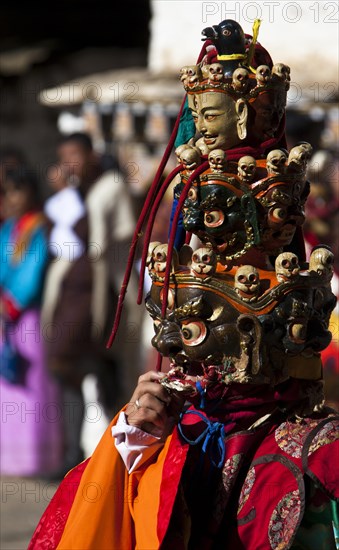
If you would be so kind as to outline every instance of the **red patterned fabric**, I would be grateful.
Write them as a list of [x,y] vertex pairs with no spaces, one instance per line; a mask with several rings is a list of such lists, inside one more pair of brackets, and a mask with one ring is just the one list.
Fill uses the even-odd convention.
[[64,530],[65,525],[75,497],[81,477],[88,463],[89,459],[87,459],[69,472],[60,485],[52,500],[42,516],[29,545],[27,550],[54,550],[58,545]]
[[[292,544],[303,517],[308,498],[305,486],[310,482],[321,488],[326,498],[338,498],[338,470],[334,461],[338,453],[338,417],[329,411],[306,418],[288,417],[286,410],[281,410],[298,390],[294,382],[276,390],[266,388],[266,405],[263,392],[261,397],[251,395],[251,387],[242,387],[246,395],[236,397],[236,389],[231,388],[229,397],[217,411],[208,410],[209,419],[229,418],[225,428],[225,455],[222,468],[212,468],[209,451],[202,453],[203,442],[189,445],[175,428],[162,468],[160,487],[156,483],[147,485],[147,498],[158,498],[157,536],[161,550],[186,548],[189,539],[190,548],[234,550],[289,549]],[[82,475],[87,465],[86,461],[70,472],[61,485],[38,525],[28,550],[51,550],[57,548]],[[184,437],[194,442],[207,426],[200,416],[207,417],[206,413],[193,406],[190,410],[199,414],[184,414],[181,424]],[[271,415],[258,426],[250,429],[252,422],[261,418],[270,399]],[[135,504],[142,508],[143,493],[137,491],[130,503],[132,518]],[[113,518],[116,502],[112,501],[112,509],[108,512]],[[115,479],[109,481],[115,487]]]
[[[208,460],[206,456],[202,469],[198,467],[201,448],[190,448],[183,475],[193,535],[193,547],[201,550],[220,547],[231,550],[286,549],[290,547],[301,522],[307,502],[305,488],[305,476],[323,490],[327,497],[339,498],[338,471],[333,462],[339,451],[338,417],[331,414],[325,418],[320,415],[300,420],[292,419],[282,421],[282,416],[270,419],[257,429],[236,432],[226,436],[226,455],[222,472],[212,471],[206,467]],[[192,424],[186,423],[186,437],[197,438],[199,422]],[[167,541],[171,540],[169,527]]]

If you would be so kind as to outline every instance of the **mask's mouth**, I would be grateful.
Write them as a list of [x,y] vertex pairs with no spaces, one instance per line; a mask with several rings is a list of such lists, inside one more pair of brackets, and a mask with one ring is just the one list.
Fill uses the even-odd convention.
[[188,357],[186,353],[181,350],[178,353],[170,355],[171,368],[176,369],[180,369],[183,374],[195,376],[200,376],[204,374],[205,370],[211,366],[213,366],[221,370],[225,369],[224,368],[224,355],[220,352],[216,352],[210,355],[205,359],[201,360],[191,359]]
[[178,368],[182,369],[182,373],[189,374],[195,375],[203,373],[203,361],[191,360],[182,350],[178,350],[178,353],[170,353],[171,368]]
[[218,137],[218,135],[214,135],[204,134],[203,137],[204,141],[206,145],[213,145],[216,141]]
[[203,361],[190,361],[186,354],[182,352],[171,358],[171,367],[166,376],[159,383],[170,393],[176,393],[197,406],[201,405],[202,388],[205,396],[208,400],[208,389],[212,388],[212,394],[209,396],[214,399],[213,395],[215,392],[214,388],[223,387],[225,383],[223,380],[227,363],[222,353],[218,352],[210,356]]

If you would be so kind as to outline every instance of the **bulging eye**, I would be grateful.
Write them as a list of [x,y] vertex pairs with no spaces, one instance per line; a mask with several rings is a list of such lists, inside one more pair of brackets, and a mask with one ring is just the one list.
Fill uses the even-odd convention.
[[232,34],[230,30],[226,29],[225,28],[222,32],[223,35],[227,37],[231,36],[231,34]]
[[273,222],[274,223],[278,223],[284,221],[287,216],[287,212],[285,208],[277,207],[278,208],[274,208],[269,211],[269,220]]
[[183,343],[188,346],[194,346],[198,345],[203,342],[206,337],[207,333],[207,329],[205,324],[201,321],[188,321],[182,322],[181,333],[182,333]]
[[204,222],[207,227],[217,227],[223,224],[225,218],[224,213],[220,210],[215,210],[211,211],[205,212],[204,217]]
[[188,195],[188,198],[192,201],[196,201],[197,199],[197,189],[192,187],[189,191],[187,197]]

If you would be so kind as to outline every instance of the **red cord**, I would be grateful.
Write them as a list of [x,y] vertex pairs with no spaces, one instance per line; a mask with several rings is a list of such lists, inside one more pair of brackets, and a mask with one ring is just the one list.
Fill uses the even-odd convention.
[[[140,237],[142,235],[141,231],[146,217],[153,203],[159,184],[162,175],[167,163],[173,147],[179,126],[186,99],[186,94],[180,108],[170,139],[163,156],[148,194],[141,213],[136,225],[131,244],[125,273],[122,285],[119,294],[117,307],[112,330],[108,341],[106,347],[110,349],[117,333],[121,317],[124,301],[126,294],[129,281],[131,275],[136,248]],[[198,64],[205,54],[207,45],[208,44],[204,43],[197,62]]]
[[209,164],[207,161],[203,163],[192,173],[184,187],[183,191],[181,193],[177,206],[173,220],[170,235],[167,254],[166,267],[163,290],[162,318],[165,318],[166,311],[169,286],[169,282],[171,269],[171,264],[176,233],[179,218],[184,202],[186,199],[189,191],[194,180],[203,172],[208,168]]
[[119,325],[121,317],[123,304],[126,294],[129,281],[131,275],[136,248],[141,232],[143,224],[154,199],[160,180],[172,150],[175,140],[180,121],[181,115],[185,104],[186,96],[185,96],[182,103],[178,116],[169,141],[149,191],[135,229],[131,244],[125,273],[122,285],[120,290],[116,312],[111,334],[107,343],[106,347],[110,348],[115,338]]
[[139,283],[137,303],[141,304],[142,299],[143,295],[143,291],[145,272],[146,263],[149,245],[156,215],[162,199],[169,185],[177,174],[182,170],[183,166],[180,164],[171,172],[162,185],[152,206],[145,234],[141,263]]

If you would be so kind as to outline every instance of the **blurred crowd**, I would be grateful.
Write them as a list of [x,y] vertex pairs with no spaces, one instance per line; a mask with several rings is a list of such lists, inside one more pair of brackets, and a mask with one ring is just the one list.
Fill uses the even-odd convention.
[[[39,182],[20,151],[6,150],[1,157],[1,323],[1,357],[0,386],[2,406],[1,455],[1,472],[10,475],[30,475],[45,474],[50,477],[59,478],[91,452],[112,414],[128,399],[139,375],[145,368],[147,350],[141,344],[144,311],[135,305],[136,272],[126,303],[117,343],[108,351],[106,344],[125,267],[130,241],[135,225],[135,210],[122,173],[115,162],[94,152],[90,136],[78,132],[62,139],[56,151],[56,162],[49,168],[47,182]],[[41,197],[45,185],[50,187],[50,197],[43,203]]]
[[[45,475],[52,479],[58,479],[91,452],[113,413],[129,399],[140,373],[155,366],[155,354],[150,350],[151,330],[143,308],[136,305],[137,268],[128,293],[117,341],[111,349],[105,349],[125,268],[130,242],[142,200],[133,201],[133,192],[114,158],[94,152],[90,135],[75,133],[62,138],[56,151],[55,162],[48,171],[47,181],[39,182],[21,152],[11,149],[2,152],[0,159],[1,207],[1,313],[1,355],[0,386],[2,405],[1,456],[1,472],[6,475]],[[310,248],[319,243],[330,245],[336,256],[334,291],[338,296],[339,257],[335,230],[339,211],[339,193],[336,186],[338,167],[335,150],[322,149],[320,140],[325,127],[315,127],[308,115],[301,120],[292,114],[288,128],[289,147],[301,140],[310,141],[314,147],[314,156],[310,164],[311,193],[306,214],[305,235]],[[328,399],[334,402],[339,369],[338,314],[336,309],[332,323],[333,341],[323,356],[325,376],[330,379]],[[161,223],[155,226],[156,240],[166,240],[166,231],[161,212]],[[169,217],[170,201],[162,206]],[[41,197],[47,193],[50,197],[43,201]]]

